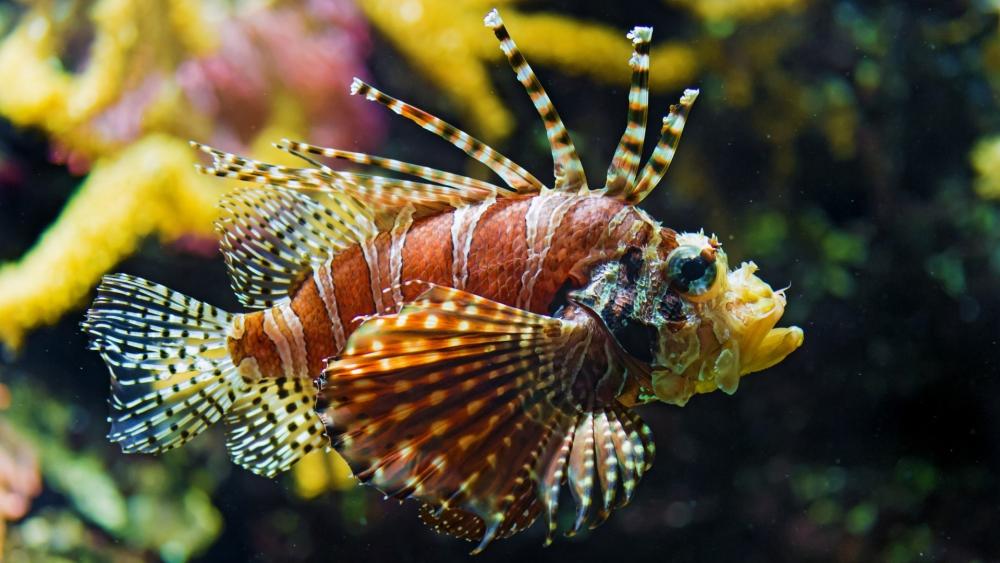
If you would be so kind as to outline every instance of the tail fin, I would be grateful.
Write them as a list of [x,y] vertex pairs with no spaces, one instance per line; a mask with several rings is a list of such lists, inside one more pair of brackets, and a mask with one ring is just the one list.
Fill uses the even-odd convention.
[[224,417],[227,425],[227,447],[234,462],[256,473],[270,477],[286,470],[308,452],[329,446],[325,428],[313,409],[316,391],[310,380],[284,377],[245,382],[230,358],[228,343],[235,316],[141,278],[118,274],[105,277],[82,328],[92,336],[91,348],[99,351],[111,371],[111,428],[108,439],[121,445],[124,452],[160,453],[181,446]]
[[120,444],[124,452],[161,453],[186,443],[225,415],[235,400],[242,382],[229,356],[227,336],[235,316],[138,277],[117,274],[105,277],[98,289],[98,294],[82,326],[92,337],[91,348],[99,352],[111,371],[111,428],[108,439]]

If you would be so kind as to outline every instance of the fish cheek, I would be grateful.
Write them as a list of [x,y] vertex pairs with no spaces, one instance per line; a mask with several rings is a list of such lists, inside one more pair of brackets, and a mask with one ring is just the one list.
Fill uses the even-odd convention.
[[682,407],[695,392],[696,380],[685,373],[700,359],[702,352],[702,343],[699,334],[699,322],[676,321],[664,323],[659,331],[658,347],[655,357],[655,369],[652,375],[653,390],[658,400]]

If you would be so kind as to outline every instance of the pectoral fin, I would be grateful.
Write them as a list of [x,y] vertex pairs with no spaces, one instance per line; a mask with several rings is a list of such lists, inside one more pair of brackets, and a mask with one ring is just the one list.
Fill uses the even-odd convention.
[[[642,423],[619,405],[594,405],[591,410],[580,406],[570,391],[594,337],[592,323],[534,314],[455,289],[431,285],[429,290],[396,314],[370,318],[352,334],[341,357],[329,364],[320,400],[330,438],[360,479],[397,498],[414,498],[426,504],[421,517],[438,531],[480,542],[477,552],[497,537],[506,537],[529,526],[547,507],[554,518],[559,486],[568,479],[581,506],[581,522],[596,523],[604,517],[587,518],[591,496],[605,513],[616,499],[627,499],[645,464],[641,453],[649,431],[634,428]],[[577,464],[585,447],[602,461],[597,464]],[[591,441],[576,443],[589,422]],[[613,471],[613,475],[597,475],[600,470]]]

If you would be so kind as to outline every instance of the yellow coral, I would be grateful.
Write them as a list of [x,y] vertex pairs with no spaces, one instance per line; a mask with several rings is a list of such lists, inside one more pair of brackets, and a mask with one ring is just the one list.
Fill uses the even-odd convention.
[[975,186],[978,193],[981,197],[995,199],[1000,198],[1000,136],[992,136],[980,140],[973,149],[970,157],[972,165],[977,174]]
[[[383,32],[405,56],[448,96],[477,134],[490,141],[506,138],[513,130],[512,117],[494,91],[488,76],[489,67],[502,61],[502,54],[492,33],[482,25],[482,18],[491,7],[514,4],[514,0],[360,0],[361,5],[371,22]],[[631,44],[625,39],[623,30],[595,23],[583,22],[557,14],[539,13],[526,14],[507,8],[502,12],[521,50],[529,60],[540,65],[555,66],[568,73],[585,75],[607,83],[627,84],[630,71],[627,62],[631,53]],[[651,90],[660,91],[687,84],[697,71],[697,60],[694,50],[679,43],[665,42],[651,50]]]
[[[153,3],[137,0],[99,0],[85,12],[95,30],[85,69],[76,74],[62,67],[57,57],[74,26],[79,26],[79,6],[63,11],[43,1],[26,14],[0,45],[0,74],[6,81],[0,92],[0,114],[19,126],[41,127],[60,148],[93,165],[92,172],[56,221],[33,248],[18,261],[0,266],[0,344],[15,350],[29,330],[53,322],[84,299],[103,273],[134,251],[142,237],[155,234],[168,241],[188,233],[211,236],[216,202],[225,184],[198,176],[194,171],[195,153],[185,144],[189,138],[207,139],[218,128],[217,118],[195,110],[182,94],[172,72],[192,57],[206,55],[219,46],[218,23],[210,21],[205,4],[189,0],[169,0]],[[310,119],[301,100],[277,86],[267,93],[268,118],[249,145],[256,149],[284,136],[299,137],[309,130]],[[129,110],[129,98],[152,79],[149,97]],[[127,115],[126,135],[119,131],[124,126],[112,120]]]
[[307,499],[313,498],[330,489],[344,490],[358,485],[347,462],[336,452],[329,452],[315,451],[305,456],[293,466],[292,471],[295,478],[295,492],[299,497]]
[[706,21],[735,20],[757,20],[766,18],[777,12],[798,10],[806,6],[807,0],[667,0],[668,3],[684,7],[688,9]]
[[[0,75],[5,76],[5,87],[0,90],[0,113],[15,124],[43,129],[57,145],[90,164],[90,173],[54,223],[19,261],[0,265],[0,344],[16,350],[31,329],[53,322],[86,299],[99,278],[134,251],[146,236],[157,236],[166,242],[188,234],[212,236],[217,202],[227,186],[219,180],[199,175],[194,169],[195,153],[187,145],[188,137],[207,138],[220,128],[219,117],[196,109],[182,93],[175,71],[194,57],[212,54],[220,44],[219,22],[210,21],[205,3],[189,0],[168,0],[153,3],[140,0],[99,0],[86,11],[95,32],[84,69],[77,74],[60,66],[58,56],[66,39],[80,22],[80,3],[66,10],[42,2],[27,13],[0,45]],[[287,84],[270,84],[264,101],[265,118],[255,114],[254,136],[244,139],[252,153],[278,160],[269,142],[285,137],[301,138],[317,122],[309,107],[309,96],[339,104],[316,89],[304,92],[300,82],[290,89]],[[352,481],[349,468],[336,454],[317,455],[295,472],[299,494],[311,496],[328,487],[343,488]],[[222,79],[242,80],[241,59],[220,71],[219,63],[211,67],[218,73],[236,69]],[[347,75],[337,87],[347,99]],[[340,120],[346,130],[359,122]],[[250,12],[248,27],[260,21]],[[113,121],[125,114],[126,125]]]
[[[135,250],[141,238],[154,233],[168,240],[189,232],[209,234],[221,186],[198,176],[192,168],[193,156],[183,140],[153,133],[121,151],[88,128],[88,121],[121,96],[139,48],[150,58],[183,49],[192,50],[207,49],[210,42],[194,38],[206,29],[195,18],[176,34],[153,30],[161,24],[149,4],[132,0],[105,0],[93,6],[89,13],[96,31],[88,67],[76,76],[53,62],[61,45],[63,28],[75,22],[62,21],[43,4],[26,14],[0,47],[0,75],[5,76],[5,87],[0,90],[0,113],[18,125],[40,127],[63,144],[97,161],[91,174],[57,220],[21,260],[0,266],[0,343],[16,350],[29,330],[53,322],[84,299],[100,276]],[[190,1],[176,0],[163,5],[168,14],[188,19],[193,17]]]
[[0,267],[0,339],[10,347],[17,347],[29,329],[55,321],[66,311],[76,306],[88,295],[97,279],[134,251],[143,237],[155,233],[168,240],[186,233],[211,234],[216,201],[221,194],[220,184],[197,174],[193,168],[190,149],[185,142],[168,136],[154,134],[134,144],[117,155],[98,162],[93,171],[53,225],[20,261]]
[[[133,61],[142,61],[143,71],[150,72],[149,66],[168,66],[173,53],[183,52],[193,54],[207,52],[215,43],[196,7],[188,0],[174,0],[166,3],[161,14],[149,4],[134,0],[105,0],[93,6],[89,14],[96,33],[86,69],[76,76],[62,68],[54,54],[60,50],[66,27],[78,23],[74,21],[61,21],[42,5],[26,14],[0,47],[0,75],[7,77],[5,88],[0,89],[0,113],[17,125],[41,127],[54,138],[91,158],[96,158],[117,148],[87,127],[88,121],[119,98],[124,89],[139,77],[131,75],[136,71]],[[175,24],[166,30],[162,24],[164,18]]]

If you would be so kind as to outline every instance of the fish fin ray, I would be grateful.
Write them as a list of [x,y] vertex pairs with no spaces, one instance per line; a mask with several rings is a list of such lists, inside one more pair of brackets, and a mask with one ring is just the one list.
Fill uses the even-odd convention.
[[[274,146],[306,161],[314,167],[301,168],[270,164],[242,157],[201,144],[192,142],[192,146],[211,156],[214,161],[210,167],[197,166],[205,174],[247,182],[265,189],[276,187],[295,190],[315,199],[347,200],[352,208],[361,205],[365,214],[370,216],[379,227],[391,224],[393,216],[400,207],[413,204],[416,218],[434,214],[453,208],[478,203],[494,197],[517,194],[513,190],[482,181],[424,166],[415,165],[392,159],[284,140]],[[380,167],[425,179],[430,182],[336,170],[308,156],[316,155]]]
[[376,102],[446,140],[489,168],[504,180],[507,185],[519,193],[536,193],[542,190],[543,185],[525,169],[483,142],[460,130],[454,126],[429,113],[386,94],[355,77],[351,87],[351,94],[364,96],[368,100]]
[[182,445],[219,420],[231,406],[239,383],[239,377],[228,355],[227,336],[234,316],[149,281],[128,275],[117,274],[104,277],[82,327],[91,337],[91,347],[100,353],[111,373],[111,407],[109,440],[118,443],[126,453],[161,453]]
[[[324,411],[331,440],[363,481],[374,485],[391,497],[418,499],[444,510],[458,509],[477,516],[484,525],[479,550],[495,537],[503,537],[532,523],[540,512],[532,477],[537,458],[552,433],[550,423],[565,418],[560,412],[571,408],[564,398],[565,370],[576,363],[563,361],[569,343],[579,341],[585,328],[569,321],[538,315],[496,303],[463,291],[428,284],[431,288],[396,314],[370,318],[353,333],[338,360],[330,362],[321,400],[330,405]],[[434,521],[447,532],[446,519]]]
[[337,253],[352,244],[373,238],[378,232],[373,217],[352,198],[333,192],[318,192],[307,194],[297,190],[279,187],[235,189],[219,202],[223,212],[216,224],[220,237],[220,244],[235,293],[242,304],[250,308],[261,309],[270,307],[289,295],[311,269],[322,267]]
[[519,80],[524,87],[543,121],[550,146],[554,163],[554,190],[575,192],[588,190],[587,183],[583,167],[568,131],[558,114],[551,100],[528,63],[517,47],[506,28],[497,10],[493,9],[484,17],[484,24],[493,30],[500,43],[500,47]]
[[[576,442],[574,432],[581,436],[579,408],[573,405],[568,388],[586,353],[592,327],[586,323],[534,314],[455,289],[426,284],[430,288],[395,314],[370,317],[352,334],[340,356],[329,362],[318,406],[335,448],[344,456],[360,480],[396,498],[413,498],[428,504],[422,519],[440,532],[480,541],[477,552],[494,539],[506,537],[529,526],[547,508],[547,492],[557,492],[565,478],[554,466],[565,467]],[[602,488],[595,464],[588,468],[596,489]]]
[[658,185],[672,162],[691,108],[700,92],[696,89],[686,89],[679,103],[671,106],[669,113],[663,120],[661,130],[661,137],[648,161],[642,169],[637,182],[632,188],[624,192],[623,199],[631,203],[641,202]]
[[324,426],[314,410],[316,390],[312,382],[301,378],[281,377],[260,380],[247,384],[226,415],[227,431],[227,448],[234,462],[255,473],[271,478],[285,471],[306,454],[329,445]]
[[648,88],[649,72],[649,56],[652,27],[636,27],[627,35],[633,42],[633,54],[629,62],[633,70],[628,98],[628,108],[626,129],[614,154],[607,173],[606,195],[613,197],[619,196],[633,188],[639,168],[646,131],[649,94]]
[[[444,193],[465,203],[473,203],[508,193],[516,193],[512,189],[498,186],[492,183],[429,167],[373,155],[313,145],[308,143],[283,140],[275,147],[298,155],[307,154],[336,159],[367,166],[371,166],[423,179],[436,187],[445,186],[453,191]],[[413,184],[419,188],[421,184]]]
[[442,510],[432,504],[423,503],[419,511],[419,517],[422,522],[436,532],[469,541],[478,541],[485,533],[485,525],[482,518],[468,511],[452,508]]

